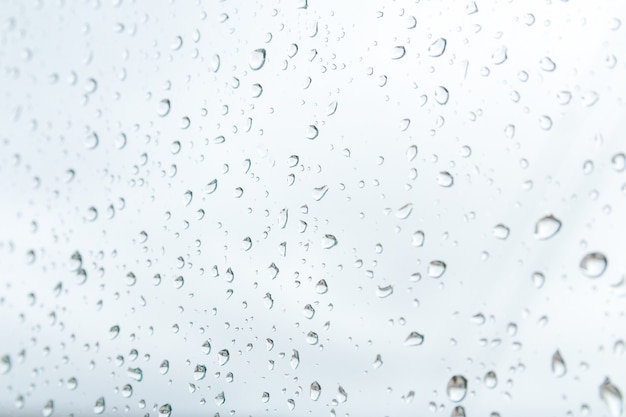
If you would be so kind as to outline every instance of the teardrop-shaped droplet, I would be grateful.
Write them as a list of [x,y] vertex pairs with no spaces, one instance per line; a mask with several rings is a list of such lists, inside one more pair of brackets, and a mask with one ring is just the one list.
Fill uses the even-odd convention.
[[249,60],[249,65],[251,69],[256,71],[257,70],[261,69],[265,63],[266,57],[266,50],[262,48],[254,50],[250,55]]
[[10,356],[5,354],[1,357],[0,358],[0,375],[6,374],[11,370],[12,366],[11,360]]
[[315,287],[315,292],[319,294],[325,294],[328,290],[328,286],[326,280],[322,279],[318,281]]
[[447,103],[449,99],[449,92],[447,88],[443,86],[439,86],[435,88],[434,96],[435,100],[438,104],[443,105],[447,104]]
[[604,381],[600,386],[600,397],[606,406],[609,411],[610,417],[621,417],[623,409],[623,400],[622,395],[619,389],[612,383],[607,376]]
[[222,405],[226,402],[225,394],[222,390],[222,392],[218,393],[215,398],[215,401],[217,405]]
[[539,63],[540,67],[543,71],[549,72],[553,72],[556,68],[556,64],[552,60],[551,58],[546,56],[541,59]]
[[563,359],[559,350],[557,350],[552,357],[551,363],[551,367],[553,374],[557,377],[561,377],[565,375],[567,370],[566,365]]
[[508,237],[510,233],[510,229],[505,225],[500,223],[493,227],[493,236],[498,239],[502,240],[506,240]]
[[534,237],[537,239],[544,240],[549,239],[556,235],[559,231],[561,227],[561,221],[552,215],[547,215],[538,220],[535,226]]
[[442,261],[436,260],[432,260],[429,264],[427,268],[427,272],[430,278],[439,278],[445,273],[446,269],[446,264]]
[[449,381],[447,385],[447,394],[449,399],[454,402],[459,402],[465,398],[467,391],[467,381],[465,377],[460,375],[454,375]]
[[412,238],[412,245],[416,247],[422,247],[424,243],[425,239],[425,235],[423,231],[420,230],[413,233]]
[[315,314],[315,310],[311,304],[307,304],[304,308],[303,314],[307,319],[311,319],[313,318]]
[[95,414],[100,414],[104,413],[105,409],[105,401],[104,397],[100,397],[95,402],[93,410]]
[[413,205],[412,203],[408,203],[396,210],[396,217],[400,219],[404,219],[408,218],[411,213],[413,209]]
[[335,236],[331,234],[325,234],[322,238],[321,242],[322,248],[326,249],[330,249],[334,247],[338,244],[338,242]]
[[213,179],[213,180],[206,184],[203,188],[203,192],[207,194],[211,194],[216,191],[218,183],[217,179]]
[[290,364],[291,368],[295,370],[299,365],[300,361],[299,353],[298,351],[294,349],[292,352],[292,355],[290,359]]
[[507,55],[507,47],[505,46],[501,46],[495,50],[492,54],[491,59],[493,64],[498,65],[499,65],[503,63],[507,60],[508,56]]
[[163,375],[167,374],[167,373],[169,370],[170,365],[168,360],[163,360],[160,365],[159,368],[159,372]]
[[605,271],[607,267],[608,263],[607,259],[603,253],[597,252],[593,252],[585,255],[582,259],[580,263],[580,268],[585,275],[591,278],[596,278],[601,276]]
[[492,389],[496,387],[497,385],[497,377],[495,372],[494,371],[490,371],[485,374],[484,379],[484,383],[487,388]]
[[393,293],[393,288],[390,284],[386,286],[377,286],[376,293],[377,297],[380,298],[385,298],[389,296]]
[[329,116],[334,115],[337,110],[338,104],[337,100],[333,101],[328,105],[327,112],[327,116]]
[[447,40],[444,38],[438,38],[429,46],[428,51],[428,55],[432,57],[438,57],[442,55],[445,51],[447,43]]
[[54,402],[53,400],[49,400],[44,406],[42,410],[42,413],[44,417],[50,417],[54,412]]
[[84,140],[84,145],[86,149],[92,150],[98,147],[99,141],[99,137],[97,133],[96,132],[92,132],[86,136]]
[[143,373],[141,369],[139,368],[131,368],[133,367],[127,369],[127,376],[137,381],[141,381],[143,378]]
[[320,384],[316,381],[315,381],[311,383],[310,388],[310,396],[311,400],[316,401],[320,398],[321,394],[321,388]]
[[540,272],[534,272],[531,277],[533,283],[536,288],[540,288],[544,286],[545,280],[545,275]]
[[270,398],[270,394],[267,392],[263,392],[261,397],[261,401],[264,403],[266,403],[268,402]]
[[312,331],[311,331],[307,333],[305,340],[309,345],[315,345],[318,343],[319,339],[319,338],[318,334]]
[[447,188],[452,186],[454,183],[454,178],[450,173],[446,171],[443,171],[438,174],[437,179],[437,183],[439,186]]
[[409,334],[405,340],[404,345],[407,346],[418,346],[423,344],[424,340],[424,336],[421,334],[415,331],[414,331]]
[[220,366],[222,366],[226,364],[229,360],[230,356],[229,352],[227,349],[223,349],[218,352],[218,362]]

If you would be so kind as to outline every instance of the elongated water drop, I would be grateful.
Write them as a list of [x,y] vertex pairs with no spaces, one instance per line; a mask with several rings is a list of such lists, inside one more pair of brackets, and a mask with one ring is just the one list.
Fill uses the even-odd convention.
[[256,71],[257,70],[261,69],[265,63],[266,57],[266,50],[262,48],[254,50],[250,55],[249,60],[249,65],[251,69]]
[[447,394],[449,399],[454,402],[459,402],[465,398],[467,391],[467,381],[465,377],[461,375],[454,375],[449,381],[447,385]]
[[310,388],[310,396],[311,400],[316,401],[320,398],[321,394],[321,389],[322,389],[320,385],[317,381],[315,381],[311,383]]
[[607,376],[604,381],[600,386],[600,397],[605,404],[608,410],[611,417],[621,417],[623,409],[623,400],[622,395],[619,389],[612,383]]
[[100,414],[104,413],[105,409],[105,401],[104,397],[101,397],[96,400],[93,410],[95,414]]
[[565,375],[567,370],[565,362],[561,355],[560,351],[558,349],[552,356],[551,364],[551,368],[553,373],[556,377],[561,377]]

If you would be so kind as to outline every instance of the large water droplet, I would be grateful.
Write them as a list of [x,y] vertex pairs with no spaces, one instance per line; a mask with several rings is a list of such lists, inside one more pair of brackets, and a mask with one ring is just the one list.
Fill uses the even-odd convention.
[[171,416],[172,408],[170,404],[165,404],[160,407],[159,408],[158,412],[160,417],[169,417]]
[[105,410],[105,401],[104,397],[100,397],[95,402],[93,410],[95,414],[102,414]]
[[582,259],[580,263],[580,268],[585,275],[591,278],[596,278],[602,275],[605,271],[608,263],[607,259],[604,254],[597,252],[593,252],[585,255]]
[[427,274],[432,278],[439,278],[445,273],[446,269],[446,264],[442,261],[436,260],[432,260],[429,264],[427,268]]
[[561,221],[552,215],[547,215],[538,220],[535,226],[534,237],[537,239],[544,240],[548,239],[552,237],[558,233],[561,227]]
[[322,237],[321,242],[322,248],[326,249],[330,249],[334,247],[338,244],[338,242],[334,235],[330,234],[326,234]]
[[412,203],[408,203],[396,210],[396,217],[400,219],[406,219],[411,213],[413,209],[413,205]]
[[467,391],[467,382],[466,378],[460,375],[454,375],[449,381],[447,385],[447,394],[449,399],[454,402],[458,402],[464,399],[466,395]]
[[292,352],[292,355],[290,359],[290,364],[291,368],[295,370],[298,366],[300,362],[299,353],[298,351],[294,349]]
[[403,46],[395,46],[392,51],[391,58],[395,60],[396,60],[400,59],[405,56],[406,52],[405,47]]
[[553,374],[557,377],[561,377],[565,375],[567,370],[566,365],[563,359],[559,350],[557,350],[552,357],[551,363],[551,367]]
[[501,46],[495,50],[492,54],[491,59],[493,64],[498,65],[499,65],[503,63],[507,60],[508,56],[507,55],[507,47],[505,46]]
[[449,92],[447,88],[443,86],[439,86],[435,88],[434,97],[437,103],[441,105],[444,105],[448,102],[449,98]]
[[312,193],[312,197],[315,201],[319,201],[325,196],[329,189],[330,188],[326,185],[322,185],[324,186],[317,187],[313,189]]
[[450,173],[446,171],[443,171],[438,174],[437,179],[437,184],[442,187],[451,187],[454,183],[454,178]]
[[226,364],[229,360],[230,356],[229,352],[227,349],[223,349],[218,352],[218,362],[220,366],[222,366]]
[[317,138],[319,134],[319,131],[317,127],[313,125],[309,125],[306,131],[306,138],[310,140],[313,140]]
[[194,371],[194,375],[193,373],[194,380],[198,381],[204,379],[206,375],[207,370],[206,366],[198,364],[195,368]]
[[496,387],[497,385],[497,377],[495,372],[494,371],[490,371],[485,374],[484,379],[484,383],[487,388],[492,389]]
[[254,50],[250,55],[249,60],[250,69],[255,70],[255,71],[261,69],[265,63],[266,57],[266,50],[262,48]]
[[444,38],[438,38],[429,46],[428,51],[428,55],[432,57],[438,57],[442,55],[445,51],[447,43],[446,39]]
[[608,409],[611,417],[620,417],[622,414],[623,406],[623,402],[622,395],[619,389],[612,383],[607,376],[604,381],[600,386],[600,397],[603,401]]
[[381,298],[385,298],[389,296],[393,293],[393,288],[390,284],[386,286],[378,286],[376,290],[376,293],[377,297]]
[[311,383],[310,388],[310,396],[311,400],[316,401],[320,398],[321,394],[321,388],[320,384],[316,381],[315,381]]
[[54,410],[54,402],[53,400],[49,400],[44,406],[42,412],[43,416],[45,417],[49,417],[53,414]]
[[508,227],[503,224],[496,224],[498,225],[494,226],[493,232],[493,236],[498,239],[505,240],[507,239],[510,233],[510,231]]

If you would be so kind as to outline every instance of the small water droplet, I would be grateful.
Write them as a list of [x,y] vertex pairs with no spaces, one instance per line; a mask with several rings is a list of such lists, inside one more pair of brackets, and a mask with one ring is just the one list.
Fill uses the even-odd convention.
[[611,163],[614,169],[618,172],[623,172],[626,168],[626,156],[625,154],[620,152],[620,153],[615,154],[611,159]]
[[487,388],[492,389],[496,387],[497,385],[497,377],[495,372],[494,371],[490,371],[485,374],[484,379],[484,383]]
[[467,382],[466,378],[460,375],[454,375],[449,381],[447,385],[447,394],[449,399],[454,402],[459,402],[465,398],[467,391]]
[[403,220],[409,217],[413,209],[413,205],[412,203],[408,203],[396,210],[396,217]]
[[321,242],[322,248],[326,249],[330,249],[334,247],[338,244],[338,242],[334,235],[330,234],[325,234],[322,238]]
[[594,278],[600,277],[605,271],[608,263],[607,259],[604,254],[597,252],[593,252],[585,255],[582,259],[580,263],[580,268],[587,277]]
[[216,191],[218,185],[218,181],[217,179],[213,179],[213,180],[206,184],[203,188],[203,192],[206,194],[211,194]]
[[506,226],[505,225],[500,223],[493,227],[493,236],[498,239],[505,240],[507,239],[510,233],[510,229]]
[[250,55],[249,60],[249,65],[251,69],[256,71],[257,70],[261,69],[265,63],[266,57],[266,50],[262,48],[254,50]]
[[442,55],[445,51],[447,43],[447,40],[444,38],[437,38],[428,48],[428,55],[432,57],[438,57]]
[[328,291],[328,287],[327,283],[325,279],[320,279],[317,283],[315,287],[315,289],[316,293],[320,294],[324,294]]
[[268,402],[270,398],[270,394],[267,392],[263,392],[261,397],[261,401],[264,403],[266,403]]
[[219,365],[223,366],[224,365],[229,361],[230,355],[228,350],[227,349],[223,349],[218,352],[218,361]]
[[563,359],[559,350],[558,350],[553,354],[551,362],[551,367],[553,374],[557,377],[561,377],[565,375],[567,370],[566,365]]
[[337,111],[338,103],[337,101],[332,101],[328,106],[326,115],[329,116],[333,115]]
[[389,296],[393,293],[393,288],[390,284],[386,286],[377,286],[376,293],[377,297],[381,298],[385,298]]
[[439,86],[435,88],[434,96],[435,100],[438,104],[443,105],[447,104],[447,103],[449,99],[449,92],[447,88],[443,86]]
[[424,232],[420,230],[421,231],[416,231],[412,236],[412,245],[416,247],[422,247],[424,243],[425,237],[425,236]]
[[170,111],[171,107],[171,103],[169,99],[162,99],[158,104],[157,110],[157,114],[161,117],[164,117],[168,115]]
[[423,344],[424,340],[424,336],[416,331],[412,331],[407,337],[404,342],[405,347],[406,346],[418,346]]
[[97,133],[93,132],[92,132],[86,136],[84,140],[84,145],[86,149],[91,150],[96,149],[99,143],[99,137]]
[[561,221],[552,215],[547,215],[538,220],[535,226],[534,235],[536,239],[544,240],[549,239],[556,235],[559,231],[561,227]]
[[165,404],[161,406],[160,405],[158,412],[160,417],[169,417],[171,416],[172,408],[170,404]]
[[298,351],[294,349],[292,352],[292,355],[290,359],[290,364],[291,368],[295,370],[299,366],[300,360],[299,353]]
[[539,63],[540,67],[543,71],[549,72],[553,72],[556,68],[556,65],[552,59],[546,56],[541,59]]
[[5,354],[1,357],[0,358],[0,375],[6,374],[11,370],[12,366],[12,364],[10,356]]
[[319,131],[317,127],[313,125],[309,125],[306,131],[306,138],[310,140],[313,140],[317,138],[319,134]]
[[545,282],[545,275],[540,272],[534,272],[531,277],[532,279],[533,284],[537,289],[542,288]]

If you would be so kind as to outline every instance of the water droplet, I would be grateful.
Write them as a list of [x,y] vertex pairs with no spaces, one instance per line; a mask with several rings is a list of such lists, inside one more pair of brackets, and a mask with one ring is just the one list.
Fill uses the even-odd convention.
[[467,382],[466,378],[460,375],[454,375],[449,381],[447,385],[447,394],[449,399],[454,402],[459,402],[465,398],[467,391]]
[[193,198],[193,194],[192,191],[188,190],[184,193],[183,200],[184,206],[186,207],[191,203]]
[[105,401],[104,397],[101,397],[96,400],[93,410],[95,414],[102,414],[105,410]]
[[266,403],[268,402],[270,398],[270,394],[267,392],[263,392],[261,397],[261,401],[264,403]]
[[623,172],[626,168],[626,156],[625,154],[620,152],[616,154],[611,158],[611,162],[614,169],[618,172]]
[[545,115],[541,115],[539,119],[539,125],[541,129],[546,130],[550,130],[553,124],[552,120],[549,116]]
[[412,203],[408,203],[396,210],[396,217],[400,219],[404,219],[408,218],[411,213],[413,209],[413,205]]
[[544,240],[549,239],[556,235],[559,231],[561,227],[561,221],[552,215],[547,215],[538,220],[535,226],[534,237],[537,239]]
[[580,268],[585,275],[591,278],[596,278],[601,276],[605,272],[608,263],[607,259],[604,254],[597,252],[593,252],[585,255],[582,259],[580,263]]
[[315,201],[319,201],[325,196],[329,189],[330,188],[326,185],[322,185],[324,186],[317,187],[313,189],[312,193],[312,197]]
[[194,370],[193,376],[194,380],[198,381],[204,379],[206,375],[206,370],[207,372],[206,366],[198,364],[197,364]]
[[484,383],[487,388],[492,389],[496,387],[497,385],[497,377],[495,372],[494,371],[490,371],[485,374],[484,379]]
[[328,286],[326,280],[322,279],[320,279],[317,283],[315,287],[315,290],[317,294],[325,294],[328,290]]
[[292,355],[290,359],[290,364],[291,368],[295,370],[299,365],[300,362],[299,353],[298,351],[294,349],[292,352]]
[[319,337],[316,332],[311,331],[309,332],[308,332],[305,339],[306,343],[310,344],[311,345],[315,345],[318,343]]
[[447,43],[447,40],[444,38],[437,38],[428,48],[428,55],[432,57],[438,57],[442,55],[445,51]]
[[333,115],[337,111],[338,103],[337,101],[332,101],[328,106],[326,115],[329,116]]
[[11,370],[12,366],[11,360],[10,356],[5,354],[1,357],[0,358],[0,375],[6,374]]
[[556,64],[552,61],[552,59],[546,56],[541,59],[539,63],[540,67],[543,71],[549,72],[553,72],[556,68]]
[[226,400],[224,392],[223,391],[216,395],[215,400],[216,404],[218,405],[222,405],[224,404]]
[[129,368],[128,367],[127,374],[128,377],[137,381],[141,381],[143,378],[143,373],[141,369],[139,368],[131,368],[133,367]]
[[465,410],[462,406],[457,406],[452,410],[451,417],[466,417]]
[[493,64],[498,65],[499,65],[503,63],[507,60],[508,56],[507,55],[507,47],[505,46],[501,46],[495,50],[492,54],[491,59]]
[[567,370],[566,365],[563,359],[559,350],[558,350],[553,354],[551,362],[551,367],[553,374],[557,377],[561,377],[565,375]]
[[377,297],[381,298],[385,298],[389,296],[393,293],[393,288],[390,284],[386,286],[378,286],[376,290],[376,293]]
[[572,98],[572,94],[568,91],[560,91],[557,95],[557,102],[561,105],[565,105],[569,104]]
[[330,234],[326,234],[322,237],[321,242],[322,248],[326,249],[330,249],[334,247],[338,244],[338,242],[334,235]]
[[99,138],[97,133],[93,132],[92,132],[86,136],[84,140],[84,145],[86,149],[91,150],[95,149],[98,146],[99,142]]
[[261,69],[265,63],[266,57],[266,50],[262,48],[254,50],[250,55],[249,60],[249,65],[251,69],[256,71],[257,70]]
[[507,239],[510,233],[510,229],[506,226],[505,225],[500,223],[495,226],[494,227],[493,232],[493,236],[498,239],[505,240]]
[[412,236],[412,245],[416,247],[422,247],[424,243],[425,237],[425,235],[423,231],[416,231]]
[[400,130],[404,132],[405,131],[409,128],[411,121],[411,120],[407,118],[400,120]]
[[599,388],[600,392],[600,397],[605,404],[609,411],[610,417],[619,417],[622,415],[623,407],[623,402],[622,395],[618,387],[613,384],[607,376]]
[[471,15],[476,13],[478,12],[478,8],[476,2],[474,1],[469,1],[466,6],[465,10],[467,15]]
[[306,138],[310,140],[313,140],[317,138],[319,134],[319,131],[317,127],[313,125],[309,125],[306,131]]
[[120,326],[118,325],[113,325],[109,330],[109,337],[111,340],[116,338],[119,335],[120,331]]
[[306,304],[308,305],[305,305],[303,314],[307,319],[311,319],[313,318],[315,314],[315,310],[312,306],[311,304]]
[[164,117],[168,115],[170,111],[171,107],[171,103],[169,99],[163,99],[159,103],[158,102],[157,113],[160,117]]
[[70,377],[67,382],[66,385],[67,389],[70,390],[75,390],[77,387],[78,383],[76,378],[74,377]]
[[316,401],[320,398],[321,394],[321,388],[320,384],[316,381],[315,381],[311,383],[310,388],[310,396],[311,400]]
[[[206,355],[208,355],[211,351],[211,343],[207,340],[202,344],[201,349],[201,351]],[[168,369],[169,367],[169,361],[168,363]]]
[[228,350],[227,349],[223,349],[218,352],[218,361],[219,365],[223,366],[224,365],[229,361],[230,355]]
[[54,410],[54,402],[53,400],[49,400],[44,406],[42,412],[43,416],[45,417],[49,417],[53,414]]
[[130,398],[131,397],[133,393],[133,389],[131,385],[129,384],[125,384],[122,388],[121,392],[122,396],[126,398]]
[[405,347],[406,346],[418,346],[423,344],[424,340],[424,336],[416,331],[412,331],[407,337],[404,342]]
[[213,180],[206,184],[203,188],[203,192],[206,194],[211,194],[216,191],[218,183],[217,179],[213,179]]
[[434,97],[437,103],[441,105],[444,105],[448,102],[449,98],[449,92],[447,88],[443,86],[439,86],[435,88]]
[[445,171],[441,171],[438,175],[436,181],[437,179],[437,184],[442,187],[451,187],[454,183],[454,179],[452,175],[449,172]]
[[373,367],[376,369],[380,367],[383,363],[382,358],[380,354],[377,354],[374,362],[373,363]]
[[251,94],[252,98],[257,98],[261,96],[263,92],[263,88],[261,84],[256,83],[251,86]]
[[158,412],[160,417],[170,417],[171,415],[172,409],[171,405],[167,403],[159,407]]
[[545,275],[540,272],[534,272],[532,275],[532,281],[535,287],[539,289],[540,288],[542,288],[545,282]]
[[446,269],[446,265],[443,261],[435,260],[429,263],[427,270],[429,277],[434,278],[439,278],[445,273]]
[[392,51],[391,58],[395,60],[396,60],[400,59],[404,57],[406,53],[405,47],[403,46],[395,46]]

